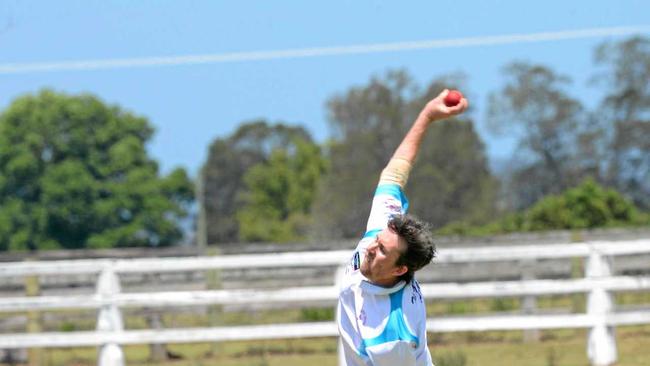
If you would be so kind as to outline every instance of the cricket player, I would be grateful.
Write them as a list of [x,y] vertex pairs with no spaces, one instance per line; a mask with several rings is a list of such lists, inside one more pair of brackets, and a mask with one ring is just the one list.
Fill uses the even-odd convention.
[[431,231],[428,225],[407,214],[408,202],[403,190],[425,133],[432,123],[461,113],[467,109],[469,103],[463,96],[455,106],[448,107],[444,101],[450,91],[444,90],[441,94],[427,103],[405,136],[381,174],[374,196],[365,234],[356,248],[340,282],[337,318],[341,341],[340,363],[346,365],[433,365],[426,338],[426,309],[418,283],[414,277],[414,273],[429,263],[436,254]]

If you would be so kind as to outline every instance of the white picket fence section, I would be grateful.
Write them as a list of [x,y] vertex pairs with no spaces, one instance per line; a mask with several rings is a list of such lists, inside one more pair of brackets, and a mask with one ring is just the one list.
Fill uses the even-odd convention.
[[[124,356],[120,346],[132,344],[180,343],[337,336],[337,329],[334,322],[299,323],[250,326],[174,329],[125,330],[121,312],[122,308],[245,304],[258,303],[281,303],[319,301],[336,301],[338,285],[311,287],[300,287],[266,290],[233,290],[179,291],[147,293],[121,293],[119,275],[129,273],[152,273],[194,271],[240,268],[265,268],[319,266],[340,266],[350,257],[351,251],[315,252],[237,255],[211,257],[84,260],[6,263],[0,265],[0,277],[49,276],[98,273],[97,292],[91,295],[21,297],[0,297],[0,312],[41,311],[60,309],[98,309],[98,323],[95,331],[0,334],[0,349],[46,347],[100,346],[99,365],[124,365]],[[611,365],[616,362],[617,354],[614,330],[615,326],[650,323],[650,310],[616,312],[613,305],[612,292],[650,290],[650,276],[613,276],[610,262],[617,256],[650,254],[650,239],[628,241],[515,246],[494,246],[482,248],[459,248],[442,250],[436,261],[440,263],[462,263],[500,261],[531,261],[556,258],[586,258],[585,277],[580,279],[507,281],[463,283],[437,283],[421,284],[422,295],[428,299],[458,299],[492,297],[518,297],[581,293],[588,294],[585,314],[542,315],[538,314],[447,317],[428,319],[427,326],[430,332],[590,328],[587,353],[592,365]]]

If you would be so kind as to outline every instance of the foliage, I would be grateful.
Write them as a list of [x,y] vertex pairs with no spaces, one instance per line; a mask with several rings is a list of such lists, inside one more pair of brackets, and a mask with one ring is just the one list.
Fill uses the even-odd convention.
[[520,62],[514,62],[504,67],[505,83],[499,92],[490,94],[489,101],[488,122],[493,131],[500,133],[506,131],[518,139],[518,150],[515,156],[518,160],[513,164],[509,182],[504,185],[508,194],[509,206],[516,209],[525,208],[545,195],[558,193],[575,184],[580,177],[584,175],[584,169],[577,143],[585,133],[583,108],[579,101],[570,97],[565,88],[570,81],[567,77],[557,74],[548,67]]
[[515,310],[517,307],[517,303],[516,299],[512,298],[493,298],[490,303],[490,310],[496,312],[503,312]]
[[316,184],[325,165],[319,149],[312,141],[307,131],[300,127],[292,127],[281,123],[270,126],[266,121],[254,121],[242,125],[232,136],[214,141],[210,147],[208,159],[202,170],[203,185],[205,190],[204,201],[207,222],[209,243],[225,243],[246,240],[290,240],[300,237],[309,221],[308,215]]
[[527,214],[527,219],[524,223],[524,228],[531,230],[560,229],[583,229],[601,227],[621,226],[631,224],[640,223],[638,212],[631,202],[627,200],[614,190],[604,188],[591,180],[587,180],[578,187],[567,190],[563,195],[546,197],[532,207]]
[[496,133],[508,132],[517,139],[518,149],[509,163],[509,169],[504,179],[501,206],[516,210],[525,209],[547,194],[557,194],[591,176],[598,182],[616,189],[632,199],[637,206],[643,209],[650,209],[650,88],[647,82],[650,77],[650,39],[646,37],[634,37],[623,41],[603,43],[595,51],[595,61],[602,71],[593,78],[603,86],[604,95],[599,107],[591,111],[586,110],[578,100],[570,96],[567,88],[571,83],[570,79],[555,72],[547,66],[518,62],[511,63],[504,68],[505,82],[499,91],[490,94],[489,102],[488,123]]
[[301,321],[309,322],[322,321],[330,321],[335,319],[335,313],[333,308],[302,308],[301,311]]
[[484,151],[484,145],[475,131],[471,120],[452,120],[439,122],[431,128],[421,148],[418,161],[411,174],[410,182],[406,189],[411,200],[412,212],[431,223],[437,228],[449,222],[462,219],[475,224],[487,222],[494,213],[498,186],[497,181],[490,173]]
[[606,148],[607,154],[599,156],[603,181],[630,196],[639,207],[650,210],[650,84],[650,37],[633,37],[616,43],[607,42],[601,45],[595,51],[595,62],[605,70],[595,79],[606,86],[606,93],[596,114],[600,129],[602,131],[600,144]]
[[311,142],[300,139],[293,139],[291,148],[277,148],[273,150],[267,162],[259,163],[251,168],[244,176],[246,191],[242,193],[244,205],[237,213],[237,218],[240,230],[240,240],[245,241],[261,241],[286,242],[304,239],[310,224],[310,212],[320,177],[325,169],[325,163],[319,147]]
[[146,119],[125,111],[116,106],[108,106],[91,95],[70,96],[45,90],[36,95],[28,95],[17,99],[0,116],[0,250],[103,248],[118,246],[149,246],[170,245],[183,237],[178,222],[186,213],[193,196],[193,187],[184,170],[177,169],[165,177],[158,177],[158,165],[146,155],[145,144],[152,136],[153,130]]
[[650,215],[641,212],[628,200],[615,190],[604,188],[591,179],[587,179],[577,187],[569,189],[560,195],[550,195],[543,198],[523,213],[511,213],[500,219],[484,226],[473,226],[460,222],[456,222],[438,230],[439,235],[483,235],[521,231],[531,231],[569,229],[586,229],[628,226],[641,226],[650,224]]
[[59,330],[61,332],[72,332],[77,330],[77,326],[73,323],[67,321],[65,322],[64,322],[60,325]]
[[456,315],[460,314],[464,314],[471,313],[475,312],[474,303],[467,301],[452,301],[447,304],[447,313]]

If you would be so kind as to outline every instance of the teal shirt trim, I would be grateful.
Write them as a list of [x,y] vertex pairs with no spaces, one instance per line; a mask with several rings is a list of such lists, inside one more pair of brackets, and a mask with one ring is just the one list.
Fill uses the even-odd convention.
[[363,237],[363,239],[369,238],[370,237],[374,237],[383,230],[381,229],[375,229],[373,230],[367,231]]
[[392,196],[401,202],[402,206],[402,212],[405,213],[407,212],[409,205],[408,199],[404,193],[399,185],[395,184],[383,184],[378,186],[375,192],[375,196],[382,194],[387,194]]
[[388,321],[383,331],[379,336],[369,339],[363,339],[359,352],[363,355],[368,356],[365,348],[386,343],[399,340],[401,341],[414,342],[418,347],[419,343],[419,339],[415,335],[411,334],[406,325],[404,319],[404,315],[402,309],[402,301],[404,288],[389,295],[390,296],[391,310]]
[[[409,204],[408,200],[406,196],[399,185],[395,184],[383,184],[378,186],[375,192],[375,196],[380,195],[389,195],[396,199],[400,202],[402,207],[401,212],[406,213],[408,209]],[[368,231],[363,235],[362,239],[364,239],[376,236],[376,235],[383,230],[381,229],[372,229]]]

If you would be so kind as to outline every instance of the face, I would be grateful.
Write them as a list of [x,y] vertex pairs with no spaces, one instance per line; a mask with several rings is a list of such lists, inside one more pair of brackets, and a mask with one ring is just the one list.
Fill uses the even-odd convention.
[[378,234],[373,243],[368,246],[365,257],[360,269],[362,274],[373,283],[382,286],[391,286],[398,281],[398,277],[407,272],[407,267],[403,265],[397,266],[396,263],[401,254],[406,250],[406,244],[400,239],[398,235],[389,228],[386,228]]

